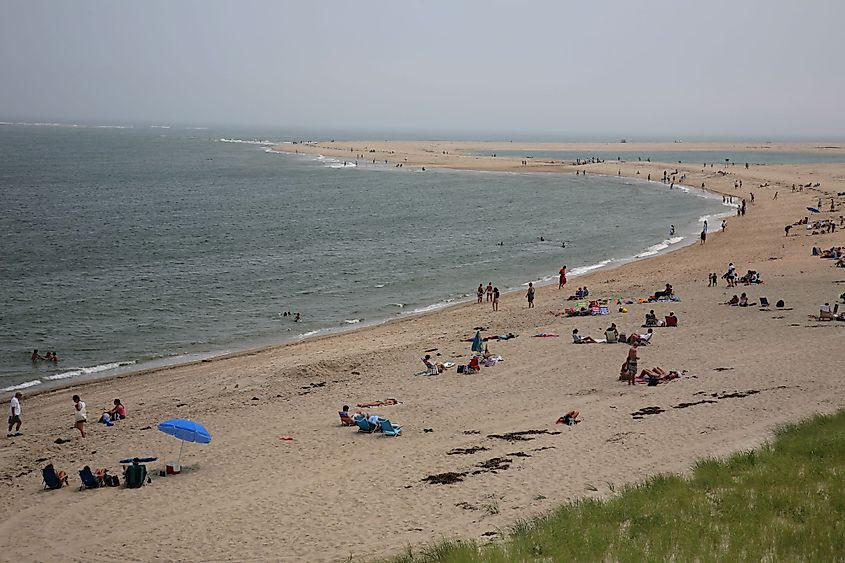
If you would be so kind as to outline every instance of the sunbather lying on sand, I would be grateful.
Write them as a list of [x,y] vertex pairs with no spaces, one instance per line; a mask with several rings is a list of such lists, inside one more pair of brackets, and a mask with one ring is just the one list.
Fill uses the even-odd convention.
[[362,408],[375,407],[386,406],[390,406],[400,404],[396,399],[388,398],[383,401],[379,401],[364,403],[359,403],[355,406]]
[[674,370],[670,370],[668,373],[657,366],[651,369],[643,369],[637,378],[637,383],[646,383],[650,385],[657,385],[657,384],[680,378],[680,374]]
[[567,413],[556,421],[556,424],[574,425],[582,421],[577,419],[580,415],[580,411],[572,410]]

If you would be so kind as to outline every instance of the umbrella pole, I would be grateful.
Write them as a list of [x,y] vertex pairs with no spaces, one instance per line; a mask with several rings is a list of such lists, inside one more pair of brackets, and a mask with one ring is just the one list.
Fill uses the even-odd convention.
[[181,467],[181,457],[185,441],[181,441],[180,450],[179,455],[177,461],[177,466]]

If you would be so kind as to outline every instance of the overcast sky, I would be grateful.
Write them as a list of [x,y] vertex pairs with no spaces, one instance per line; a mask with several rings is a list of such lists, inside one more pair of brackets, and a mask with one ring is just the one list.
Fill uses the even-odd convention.
[[389,131],[429,135],[453,133],[551,136],[571,140],[601,136],[632,139],[663,138],[833,139],[845,137],[845,0],[579,1],[520,2],[400,1],[131,1],[1,0],[0,5],[0,120],[47,120],[64,122],[212,125],[222,124],[331,131]]

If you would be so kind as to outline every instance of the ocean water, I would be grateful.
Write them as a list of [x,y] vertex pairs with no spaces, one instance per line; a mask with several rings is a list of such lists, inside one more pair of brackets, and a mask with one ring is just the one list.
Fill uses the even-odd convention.
[[668,163],[694,163],[724,165],[726,160],[735,165],[754,164],[801,164],[834,163],[845,161],[845,154],[840,150],[832,150],[828,153],[781,152],[775,151],[695,151],[683,150],[642,152],[638,151],[615,151],[611,150],[597,151],[532,151],[502,150],[500,151],[470,151],[466,154],[478,156],[489,156],[493,154],[504,157],[530,158],[540,160],[574,161],[595,158],[607,161],[614,161],[618,159],[629,162],[638,160]]
[[[0,390],[41,387],[58,382],[183,361],[360,326],[439,307],[470,297],[479,283],[493,282],[502,290],[521,287],[529,281],[552,280],[563,263],[575,274],[674,248],[696,238],[701,218],[725,212],[720,198],[658,184],[613,177],[398,169],[394,166],[270,152],[267,144],[228,132],[207,130],[35,127],[0,125],[0,234]],[[61,362],[32,364],[28,358],[33,348],[58,351]],[[286,311],[302,313],[302,322],[295,323]],[[675,224],[678,235],[668,239],[668,224]],[[286,140],[283,132],[268,140]]]

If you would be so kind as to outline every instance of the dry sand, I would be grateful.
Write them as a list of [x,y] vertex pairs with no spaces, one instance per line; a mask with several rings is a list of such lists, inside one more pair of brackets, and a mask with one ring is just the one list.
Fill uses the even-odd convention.
[[[223,359],[47,392],[23,401],[24,436],[0,439],[0,479],[6,514],[0,526],[0,559],[7,561],[223,561],[327,561],[384,556],[443,537],[480,538],[574,498],[608,495],[611,487],[641,479],[657,471],[686,472],[695,460],[761,444],[778,424],[843,407],[844,386],[839,365],[845,322],[817,322],[807,317],[845,290],[845,271],[809,254],[814,241],[824,248],[845,243],[844,231],[811,237],[798,227],[786,238],[782,227],[800,218],[820,196],[845,190],[845,164],[731,167],[724,176],[696,165],[678,167],[689,183],[741,197],[756,196],[745,217],[729,218],[725,234],[712,225],[708,243],[569,281],[566,292],[554,286],[539,288],[535,309],[528,311],[523,293],[504,296],[497,314],[486,305],[469,304],[380,326]],[[159,478],[140,490],[113,489],[76,491],[81,466],[117,468],[117,460],[132,454],[174,459],[180,443],[154,429],[158,421],[177,416],[194,418],[213,432],[211,445],[187,445],[182,476]],[[653,307],[660,316],[674,310],[681,326],[657,329],[652,346],[640,349],[640,366],[689,371],[687,378],[657,387],[628,386],[616,381],[627,345],[573,345],[569,336],[574,327],[597,338],[611,321],[630,334]],[[520,168],[519,159],[465,157],[441,154],[482,146],[478,143],[361,143],[333,144],[338,155],[374,146],[394,152],[388,160],[430,166],[499,169]],[[473,326],[490,327],[486,334],[519,333],[518,339],[489,344],[506,361],[472,376],[457,375],[454,368],[437,377],[415,377],[423,351],[437,347],[438,360],[467,361]],[[682,302],[628,305],[629,312],[599,317],[559,318],[549,312],[561,310],[575,286],[587,284],[596,298],[643,297],[671,282]],[[369,410],[404,426],[401,438],[362,434],[338,424],[339,406],[392,397],[403,403]],[[130,418],[109,429],[92,422],[84,440],[72,428],[72,393],[82,394],[92,419],[117,396],[127,405]],[[763,272],[764,286],[707,288],[707,273],[723,273],[729,262]],[[590,172],[660,177],[669,166],[651,162],[581,166]],[[734,308],[718,304],[739,291],[786,301],[789,311]],[[39,468],[50,462],[70,473],[72,488],[41,492]],[[427,485],[422,478],[444,472],[467,472],[462,481],[451,485]],[[570,409],[580,410],[584,421],[575,427],[556,426],[553,421]],[[488,436],[526,430],[548,431],[514,442]],[[820,181],[821,188],[793,194],[789,185]],[[637,420],[631,414],[646,406],[664,410]],[[501,470],[483,470],[483,462],[506,457]],[[473,454],[448,455],[451,449],[485,447]],[[531,338],[538,331],[559,333],[561,338]],[[330,154],[325,147],[299,146],[298,150]],[[529,166],[572,173],[572,166]],[[744,190],[732,187],[742,177]]]

